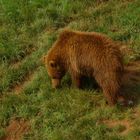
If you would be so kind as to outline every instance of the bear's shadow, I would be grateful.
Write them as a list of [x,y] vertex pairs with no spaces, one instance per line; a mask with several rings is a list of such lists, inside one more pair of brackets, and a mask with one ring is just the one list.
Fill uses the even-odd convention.
[[[94,78],[83,76],[81,80],[81,85],[82,89],[81,87],[82,90],[88,90],[86,91],[91,90],[96,90],[96,91],[100,90],[100,88],[98,84]],[[74,87],[76,86],[72,83],[71,76],[69,74],[65,74],[67,75],[63,78],[62,83],[62,87],[68,87],[69,88]]]

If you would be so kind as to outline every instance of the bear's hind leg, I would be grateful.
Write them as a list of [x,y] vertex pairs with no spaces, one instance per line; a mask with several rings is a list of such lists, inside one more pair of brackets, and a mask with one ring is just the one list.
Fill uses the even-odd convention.
[[[102,73],[104,74],[101,73],[100,74],[96,74],[95,77],[96,80],[100,87],[102,88],[103,92],[104,95],[107,100],[109,105],[112,106],[116,104],[117,103],[120,87],[120,85],[117,79],[118,78],[115,78],[111,73],[111,77],[109,74]],[[107,76],[108,75],[110,76]]]

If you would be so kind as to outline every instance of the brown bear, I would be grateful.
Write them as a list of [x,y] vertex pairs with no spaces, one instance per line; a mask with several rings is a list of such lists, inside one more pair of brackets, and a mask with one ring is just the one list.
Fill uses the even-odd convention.
[[64,76],[66,72],[69,72],[72,78],[72,80],[78,88],[81,88],[81,80],[83,76],[94,77],[97,82],[102,89],[105,96],[107,100],[109,105],[113,105],[117,103],[118,99],[123,97],[120,93],[121,84],[121,80],[123,73],[123,68],[122,57],[120,51],[115,43],[115,42],[105,35],[99,33],[93,32],[84,32],[76,31],[64,30],[59,36],[58,38],[51,49],[49,50],[47,54],[44,58],[45,64],[47,68],[48,74],[51,77],[52,81],[52,85],[55,89],[56,88],[60,86],[62,77]]

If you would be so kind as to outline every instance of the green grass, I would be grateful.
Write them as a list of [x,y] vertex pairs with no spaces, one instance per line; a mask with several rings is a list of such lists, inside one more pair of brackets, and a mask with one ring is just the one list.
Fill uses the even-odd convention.
[[[26,0],[0,0],[0,138],[6,135],[6,129],[9,124],[10,120],[25,119],[29,124],[30,130],[27,134],[23,135],[23,139],[34,140],[87,140],[129,140],[140,139],[140,121],[139,117],[140,101],[138,98],[136,106],[129,108],[124,108],[120,106],[110,107],[106,105],[104,97],[102,93],[93,89],[79,90],[69,86],[69,75],[65,76],[62,83],[62,89],[56,90],[51,88],[50,78],[48,77],[46,69],[40,59],[48,50],[54,42],[62,29],[66,28],[83,31],[95,31],[107,34],[109,36],[115,40],[121,42],[133,50],[133,53],[126,55],[125,64],[140,58],[140,15],[140,1],[138,0],[131,1],[127,0],[110,0],[106,1],[88,0]],[[110,121],[121,121],[126,120],[132,124],[130,131],[124,135],[120,134],[128,128],[123,124],[119,124],[113,127],[111,127],[107,124],[103,122],[107,120]],[[132,91],[135,97],[139,97],[140,89],[140,82],[135,85],[130,85],[126,90],[127,92]],[[18,95],[15,93],[14,86],[22,86],[22,89]],[[31,75],[31,80],[27,80]]]

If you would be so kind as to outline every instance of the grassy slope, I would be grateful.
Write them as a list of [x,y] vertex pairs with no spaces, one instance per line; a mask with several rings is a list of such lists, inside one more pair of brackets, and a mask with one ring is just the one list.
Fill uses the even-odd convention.
[[[65,77],[63,81],[63,88],[60,90],[55,90],[51,89],[50,81],[45,68],[40,61],[41,56],[45,54],[55,40],[61,28],[67,27],[67,28],[85,31],[96,31],[106,33],[115,40],[121,41],[129,47],[135,52],[127,57],[127,61],[139,59],[140,55],[140,50],[139,46],[140,42],[140,15],[140,1],[138,0],[131,1],[127,0],[112,0],[101,2],[94,0],[68,1],[70,0],[0,0],[0,126],[0,137],[7,134],[5,130],[11,119],[24,119],[28,121],[31,127],[29,133],[23,136],[23,139],[52,140],[71,140],[69,139],[78,140],[103,140],[101,139],[118,140],[129,139],[131,140],[140,138],[140,119],[134,115],[134,111],[137,115],[140,108],[139,100],[137,105],[133,108],[121,108],[118,106],[111,108],[105,105],[105,101],[103,95],[93,90],[87,90],[83,91],[78,89],[68,88],[67,82],[69,77]],[[127,121],[131,128],[129,132],[124,135],[122,134],[126,129],[130,129],[123,123],[119,123],[114,126],[110,126],[108,121]],[[136,93],[140,93],[139,83],[136,87]],[[21,91],[15,90],[16,86],[20,87]]]

